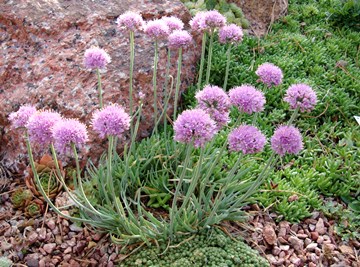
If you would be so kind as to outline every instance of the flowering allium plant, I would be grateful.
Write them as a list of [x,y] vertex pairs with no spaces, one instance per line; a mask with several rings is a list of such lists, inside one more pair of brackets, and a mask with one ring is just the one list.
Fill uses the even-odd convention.
[[216,125],[215,123],[206,112],[201,109],[194,109],[192,110],[187,110],[180,114],[176,121],[174,123],[174,131],[175,133],[174,140],[185,143],[194,143],[194,147],[200,147],[204,146],[206,142],[210,141],[214,136],[216,132]]
[[278,155],[283,156],[287,153],[290,154],[296,154],[300,152],[303,148],[302,136],[299,130],[293,126],[280,126],[275,130],[274,134],[271,139],[271,146],[272,148]]
[[103,49],[96,47],[91,47],[85,51],[84,58],[84,64],[86,68],[93,69],[101,69],[105,68],[107,64],[111,62],[111,58],[110,57]]
[[283,75],[282,70],[278,67],[271,63],[263,63],[263,64],[259,66],[255,73],[259,76],[260,81],[267,85],[268,87],[280,85],[282,83]]
[[111,105],[99,110],[95,111],[91,123],[93,128],[99,135],[102,138],[109,136],[115,136],[122,137],[126,131],[128,131],[130,127],[130,123],[131,119],[129,115],[125,111],[123,107],[116,105]]
[[52,130],[52,134],[54,141],[54,146],[58,152],[64,154],[70,149],[72,145],[79,147],[83,146],[88,140],[88,136],[86,126],[82,123],[75,119],[63,119],[54,124]]
[[291,86],[290,86],[286,93],[286,94],[284,98],[285,102],[289,103],[291,109],[297,109],[297,108],[302,112],[309,112],[313,110],[317,102],[317,98],[316,94],[311,87],[305,84],[295,84]]
[[255,126],[249,125],[241,125],[230,133],[228,137],[229,147],[230,151],[242,151],[243,154],[251,154],[261,152],[264,148],[266,142],[266,138]]
[[243,86],[235,87],[229,91],[229,95],[231,103],[238,108],[241,112],[245,112],[246,113],[251,114],[255,112],[259,112],[264,110],[264,106],[266,101],[264,95],[261,91],[256,90],[256,88],[250,85],[241,85]]
[[125,32],[131,31],[142,30],[145,24],[140,14],[130,11],[128,11],[123,14],[119,16],[116,22],[120,31]]
[[26,127],[26,125],[30,117],[35,113],[36,113],[36,109],[34,106],[28,105],[23,105],[25,106],[21,106],[17,112],[13,112],[9,115],[9,119],[12,125],[12,127],[17,128],[22,128]]
[[[260,174],[253,179],[247,179],[246,173],[252,169],[241,163],[243,156],[261,152],[266,144],[266,138],[256,126],[240,124],[239,118],[233,125],[225,126],[230,119],[231,104],[244,113],[251,114],[263,111],[266,100],[263,93],[250,85],[237,86],[225,93],[227,77],[225,77],[223,89],[216,86],[208,85],[211,63],[214,32],[220,27],[219,37],[220,43],[228,43],[228,62],[230,57],[231,46],[240,42],[243,37],[242,29],[234,25],[224,26],[227,20],[215,10],[196,14],[190,23],[193,31],[203,34],[202,50],[196,99],[198,103],[195,109],[183,111],[176,119],[177,100],[181,80],[182,52],[192,41],[191,34],[181,30],[184,24],[175,17],[169,17],[158,20],[150,21],[144,26],[145,32],[154,42],[155,47],[153,81],[154,99],[154,134],[140,143],[136,142],[142,117],[141,115],[145,94],[137,89],[138,108],[133,110],[132,74],[135,53],[134,38],[134,31],[140,29],[144,24],[140,15],[130,12],[121,15],[117,20],[120,31],[130,34],[130,58],[129,115],[122,106],[114,104],[103,108],[100,75],[99,69],[104,68],[110,61],[110,57],[100,48],[90,48],[85,53],[84,62],[87,68],[96,69],[98,76],[98,81],[100,109],[94,112],[91,122],[92,128],[101,138],[108,138],[107,154],[102,157],[98,166],[90,165],[88,171],[90,178],[88,191],[84,190],[77,149],[87,142],[88,136],[85,124],[73,119],[64,119],[57,113],[49,111],[38,111],[32,106],[22,106],[18,112],[10,113],[9,119],[14,127],[25,127],[31,141],[50,147],[62,185],[80,211],[81,217],[72,217],[58,209],[45,194],[36,171],[30,141],[26,139],[30,162],[36,181],[44,197],[52,209],[65,218],[86,223],[109,232],[113,241],[123,244],[139,241],[150,244],[152,240],[172,241],[177,233],[193,233],[226,220],[241,220],[245,217],[242,208],[249,201],[249,197],[258,190],[276,159],[287,154],[297,154],[303,147],[302,137],[299,130],[291,125],[300,111],[312,111],[317,101],[316,94],[309,86],[302,84],[293,85],[288,90],[284,99],[294,111],[288,123],[276,129],[271,139],[272,154],[262,168]],[[178,67],[173,118],[173,126],[174,134],[167,132],[168,124],[164,118],[164,132],[157,132],[157,125],[163,115],[158,118],[156,72],[158,60],[158,40],[169,37],[168,47],[178,50]],[[70,146],[73,150],[76,166],[76,190],[72,191],[66,186],[56,157],[57,153],[65,153]],[[269,86],[278,85],[282,82],[282,70],[268,62],[258,67],[256,73],[264,84]],[[161,201],[162,206],[168,208],[168,214],[154,216],[143,201],[144,197]],[[206,79],[206,86],[200,91],[207,33],[210,39]],[[221,167],[221,159],[228,156],[227,147],[237,157],[230,170]],[[129,142],[125,142],[121,155],[117,155],[117,137],[122,138],[130,128]],[[214,137],[223,126],[222,134],[229,132],[227,139]],[[170,94],[164,98],[163,114],[167,115],[167,103],[170,98]],[[171,55],[168,48],[168,63]]]
[[27,130],[29,135],[30,141],[37,143],[46,147],[53,141],[52,129],[55,124],[62,119],[60,114],[56,112],[45,110],[36,113],[31,116],[28,121],[26,125]]

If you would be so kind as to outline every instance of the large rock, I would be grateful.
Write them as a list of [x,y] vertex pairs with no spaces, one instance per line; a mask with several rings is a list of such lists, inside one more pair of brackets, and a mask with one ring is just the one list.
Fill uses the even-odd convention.
[[235,3],[243,10],[245,16],[249,21],[251,25],[250,29],[255,35],[260,36],[266,34],[270,26],[274,21],[287,14],[288,4],[288,0],[229,0]]
[[[27,156],[22,134],[19,130],[11,129],[7,118],[10,112],[17,111],[22,104],[32,104],[39,108],[58,110],[63,116],[70,118],[75,117],[89,125],[93,111],[98,108],[97,80],[95,73],[83,68],[83,55],[85,50],[93,45],[97,45],[105,49],[112,58],[112,62],[102,74],[104,104],[117,103],[129,108],[128,87],[129,77],[129,47],[128,36],[117,30],[116,18],[127,10],[139,11],[145,20],[157,18],[167,15],[174,15],[181,18],[187,26],[191,16],[179,0],[156,1],[122,0],[59,0],[55,1],[39,0],[5,0],[0,3],[0,152],[0,158],[5,166],[12,167],[22,171],[27,164]],[[139,101],[138,92],[142,91],[146,96],[139,136],[149,136],[153,125],[152,71],[154,50],[152,42],[142,33],[136,33],[135,38],[136,50],[135,54],[134,93],[135,102]],[[199,54],[197,45],[184,52],[181,91],[194,81],[196,61]],[[98,158],[106,147],[105,142],[96,138],[89,127],[92,141],[88,147],[88,153],[94,161]],[[158,89],[163,87],[167,49],[165,43],[161,43],[158,76]],[[177,53],[173,50],[172,59],[171,75],[176,78],[176,67]],[[170,113],[173,105],[171,101],[169,108]],[[36,156],[40,156],[40,151]]]

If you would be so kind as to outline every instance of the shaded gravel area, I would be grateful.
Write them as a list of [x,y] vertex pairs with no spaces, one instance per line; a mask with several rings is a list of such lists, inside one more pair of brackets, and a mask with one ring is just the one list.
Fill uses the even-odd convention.
[[[115,266],[126,256],[120,253],[121,247],[111,243],[108,235],[100,233],[88,228],[84,228],[60,217],[51,211],[47,211],[43,214],[34,218],[26,217],[22,211],[14,209],[10,199],[11,191],[25,185],[13,182],[8,191],[0,194],[0,256],[6,256],[19,266],[27,266],[31,267],[42,266]],[[334,221],[329,220],[319,212],[313,212],[311,217],[298,224],[291,224],[285,221],[276,222],[276,214],[261,210],[257,205],[252,205],[248,211],[251,215],[250,223],[225,223],[223,228],[230,233],[243,236],[245,241],[251,246],[259,251],[262,256],[266,257],[272,266],[327,266],[338,267],[345,266],[360,267],[359,251],[360,247],[360,241],[353,241],[343,244],[334,232]],[[66,205],[68,201],[63,192],[55,199],[58,206]]]

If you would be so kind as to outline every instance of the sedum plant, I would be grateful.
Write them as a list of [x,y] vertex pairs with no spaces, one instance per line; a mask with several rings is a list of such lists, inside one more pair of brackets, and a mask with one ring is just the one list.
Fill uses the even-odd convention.
[[[193,109],[186,110],[177,116],[174,109],[174,121],[172,127],[166,124],[163,133],[156,130],[160,117],[157,111],[157,93],[156,71],[158,47],[157,41],[169,34],[169,26],[161,20],[147,22],[144,31],[155,43],[154,71],[153,76],[154,104],[154,134],[141,142],[135,142],[141,120],[142,108],[142,97],[136,110],[131,107],[129,115],[123,106],[115,104],[103,106],[101,92],[99,89],[99,109],[94,112],[90,123],[92,130],[102,138],[107,139],[108,147],[98,166],[90,165],[86,179],[82,177],[78,154],[88,141],[88,130],[85,124],[75,119],[68,119],[55,112],[48,110],[39,110],[26,106],[13,113],[9,117],[14,127],[24,129],[30,164],[38,187],[41,193],[52,209],[62,216],[73,221],[85,223],[108,232],[115,243],[128,244],[140,241],[148,245],[162,241],[175,242],[178,235],[191,235],[227,220],[243,220],[247,217],[242,209],[264,181],[279,158],[289,154],[298,154],[303,147],[302,137],[298,128],[293,125],[299,113],[312,111],[317,101],[315,92],[308,86],[303,84],[290,86],[284,98],[294,112],[287,124],[278,126],[270,140],[271,155],[254,175],[255,179],[251,180],[246,177],[253,168],[243,163],[245,159],[262,152],[267,144],[266,137],[256,125],[259,115],[264,109],[266,98],[263,92],[248,84],[234,87],[227,94],[222,88],[207,84],[196,93],[197,106]],[[34,143],[50,150],[54,161],[58,179],[74,204],[79,208],[81,217],[72,217],[55,206],[43,187],[35,165],[32,150]],[[210,33],[210,42],[209,59],[211,59],[211,45],[217,29],[225,26],[226,21],[224,17],[215,11],[208,11],[193,19],[191,25],[201,31]],[[188,46],[192,38],[186,32],[175,30],[168,36],[170,47],[178,49],[178,72],[176,94],[179,90],[182,48]],[[75,158],[76,163],[75,190],[71,190],[65,183],[65,179],[58,160],[58,154]],[[272,73],[272,68],[258,74],[264,83],[277,84],[282,81],[282,72]],[[229,154],[233,155],[234,162],[226,170],[218,168],[222,158]],[[145,202],[156,207],[154,197],[166,210],[154,210],[149,208]],[[236,120],[230,122],[230,114],[231,108],[240,114]],[[116,145],[120,141],[124,144],[122,153],[118,155]],[[244,124],[242,118],[251,116],[253,124]],[[210,69],[208,64],[206,75],[206,84],[209,79]],[[131,134],[129,142],[124,139],[129,130]],[[189,260],[179,259],[183,264]],[[134,64],[130,63],[130,73]],[[118,24],[123,25],[120,18]],[[239,29],[235,29],[239,37]]]

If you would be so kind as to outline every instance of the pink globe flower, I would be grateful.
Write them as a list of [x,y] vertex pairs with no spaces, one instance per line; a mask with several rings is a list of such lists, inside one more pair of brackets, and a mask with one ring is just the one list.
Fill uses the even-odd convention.
[[229,92],[230,102],[235,106],[242,112],[246,113],[251,114],[255,112],[259,112],[264,110],[264,106],[266,101],[263,93],[259,91],[254,87],[250,85],[241,85],[243,86],[236,87],[230,90]]
[[311,87],[305,84],[295,84],[291,86],[288,89],[284,98],[285,102],[289,103],[291,109],[295,109],[300,108],[298,109],[302,112],[309,112],[313,110],[317,102],[317,96],[316,94]]
[[170,30],[168,26],[165,21],[157,19],[156,20],[148,21],[145,27],[144,31],[147,36],[153,39],[157,40],[167,38],[170,33]]
[[52,129],[55,124],[62,119],[60,113],[45,110],[36,113],[31,116],[27,122],[26,126],[29,136],[31,142],[34,142],[44,146],[46,146],[53,142]]
[[271,63],[263,63],[263,64],[259,66],[255,73],[257,74],[261,82],[265,83],[269,88],[273,85],[277,86],[278,85],[282,83],[283,75],[282,70],[278,67]]
[[184,28],[184,24],[179,18],[172,16],[168,17],[163,17],[162,20],[166,23],[170,30],[170,32],[172,32],[176,30],[182,30]]
[[243,154],[251,154],[261,152],[264,148],[266,142],[266,138],[256,127],[249,125],[242,125],[233,130],[228,136],[229,149],[232,151],[242,151]]
[[71,151],[71,145],[74,144],[75,146],[80,148],[82,146],[88,141],[88,136],[85,124],[81,123],[75,119],[63,119],[54,124],[52,129],[52,133],[54,141],[54,145],[56,149],[59,153],[66,154],[67,151]]
[[231,25],[227,25],[221,28],[219,32],[219,42],[224,44],[226,43],[230,43],[237,44],[241,42],[243,38],[243,32],[241,28],[235,24],[229,24]]
[[133,32],[137,30],[142,30],[144,25],[144,22],[140,14],[134,12],[128,11],[123,14],[119,16],[116,22],[118,25],[119,30],[123,32],[133,31]]
[[111,105],[99,110],[95,111],[91,122],[93,128],[99,135],[102,139],[106,136],[115,136],[122,137],[128,129],[129,131],[131,118],[125,111],[123,107],[116,105]]
[[203,110],[209,114],[211,118],[215,121],[217,126],[217,130],[221,129],[224,126],[229,122],[229,111],[231,104],[228,96],[223,89],[217,86],[207,85],[204,89],[196,93],[195,97],[198,102],[197,108],[199,108]]
[[17,112],[13,112],[11,114],[10,112],[9,119],[13,128],[24,128],[26,125],[30,117],[35,113],[36,113],[36,109],[34,106],[28,105],[22,105]]
[[190,143],[194,142],[194,147],[200,147],[204,146],[204,144],[212,139],[216,132],[216,127],[215,123],[206,112],[200,109],[195,109],[191,110],[186,110],[181,114],[179,115],[177,119],[174,123],[174,131],[175,133],[174,140],[184,143]]
[[226,22],[226,18],[216,10],[205,11],[204,18],[205,30],[209,31],[213,30],[217,28],[221,28],[221,27],[225,26]]
[[287,153],[290,154],[296,154],[303,149],[303,146],[302,137],[299,130],[293,126],[280,126],[275,130],[274,134],[271,139],[271,146],[272,148],[278,155],[283,156]]
[[85,51],[84,58],[84,64],[86,68],[93,69],[101,69],[105,68],[107,64],[111,62],[111,58],[110,57],[103,49],[96,47],[91,47]]
[[202,33],[205,29],[205,26],[206,28],[204,17],[205,19],[205,12],[198,12],[190,21],[189,23],[192,30],[198,33]]
[[168,39],[169,47],[177,49],[184,48],[184,49],[191,45],[192,41],[193,40],[191,35],[186,31],[180,30],[175,30],[169,35]]

